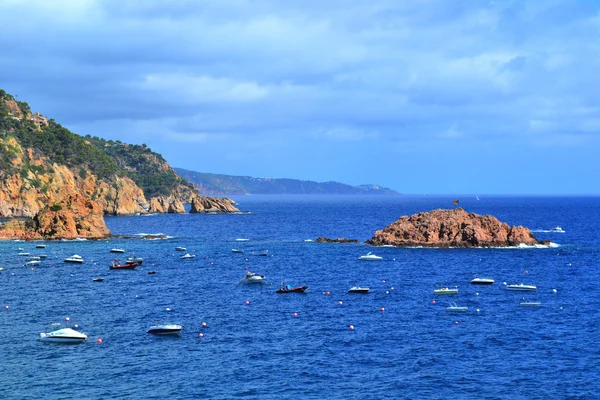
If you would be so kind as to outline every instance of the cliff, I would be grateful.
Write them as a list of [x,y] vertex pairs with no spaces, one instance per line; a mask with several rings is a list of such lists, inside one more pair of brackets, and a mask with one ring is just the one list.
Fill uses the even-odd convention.
[[[153,152],[145,145],[130,145],[115,141],[108,141],[95,137],[76,135],[54,121],[30,110],[29,105],[0,90],[0,218],[29,218],[30,220],[3,225],[5,236],[20,235],[51,238],[102,237],[108,233],[103,221],[97,220],[96,215],[128,215],[153,212],[168,213],[185,212],[184,205],[200,195],[196,188],[177,175],[160,154]],[[231,212],[230,208],[222,208],[219,201],[210,206],[211,200],[206,199],[204,208],[216,212]],[[72,215],[54,211],[50,214],[49,206],[71,208]],[[43,226],[50,220],[57,225],[52,229]],[[87,227],[87,222],[98,228]]]
[[510,226],[489,215],[483,216],[467,212],[460,208],[452,210],[437,210],[416,214],[409,217],[404,216],[382,230],[378,230],[367,243],[376,246],[385,245],[406,246],[441,247],[461,247],[465,248],[476,247],[497,247],[516,246],[521,244],[530,245],[540,244],[528,228],[520,226]]
[[228,195],[251,194],[398,194],[396,191],[376,185],[365,185],[353,186],[337,182],[319,182],[291,179],[256,178],[245,176],[235,176],[196,172],[178,168],[173,168],[179,175],[195,185],[204,195]]

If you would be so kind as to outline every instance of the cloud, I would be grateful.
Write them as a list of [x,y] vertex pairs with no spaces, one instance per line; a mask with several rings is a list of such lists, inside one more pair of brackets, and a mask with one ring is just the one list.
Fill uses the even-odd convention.
[[[288,2],[269,0],[171,0],[92,0],[44,1],[6,0],[0,3],[1,87],[29,102],[33,108],[80,132],[137,142],[147,134],[157,145],[170,147],[169,140],[200,146],[234,138],[253,148],[258,161],[261,149],[281,151],[287,142],[310,158],[312,149],[297,144],[318,140],[354,151],[354,145],[369,143],[390,149],[402,142],[425,158],[433,145],[456,146],[453,151],[466,151],[467,146],[485,151],[514,149],[514,144],[537,149],[541,135],[564,138],[578,136],[570,148],[590,146],[599,132],[600,110],[595,89],[600,60],[597,44],[588,38],[596,37],[600,19],[599,7],[591,2],[571,2],[566,0],[485,2],[449,2],[444,0],[349,2],[345,0]],[[558,152],[562,139],[546,141]]]

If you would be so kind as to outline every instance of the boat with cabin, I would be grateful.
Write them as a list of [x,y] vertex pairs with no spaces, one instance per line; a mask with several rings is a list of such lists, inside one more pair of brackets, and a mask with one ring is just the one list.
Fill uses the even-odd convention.
[[71,256],[64,259],[64,262],[71,263],[78,263],[80,264],[84,262],[84,259],[79,255],[75,254]]
[[370,252],[366,253],[368,254],[359,257],[359,260],[368,261],[377,261],[382,260],[382,257],[378,256],[375,255]]
[[[86,334],[77,331],[71,328],[61,328],[50,332],[44,333],[40,333],[38,340],[40,341],[47,342],[60,343],[71,344],[82,343],[88,338]],[[60,324],[53,324],[53,326],[60,326]]]
[[248,271],[245,276],[241,279],[239,283],[244,284],[261,284],[265,282],[266,278],[264,275],[256,274]]
[[180,259],[192,259],[196,257],[196,255],[191,255],[188,253],[186,253],[186,254],[180,257]]

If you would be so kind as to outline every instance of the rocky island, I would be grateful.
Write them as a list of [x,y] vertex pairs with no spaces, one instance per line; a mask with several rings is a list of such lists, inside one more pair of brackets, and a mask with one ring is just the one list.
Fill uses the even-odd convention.
[[389,245],[402,247],[415,246],[444,248],[453,247],[465,248],[482,247],[503,247],[525,245],[548,244],[538,241],[528,228],[520,226],[510,226],[489,215],[484,216],[467,212],[460,207],[453,210],[446,210],[440,209],[428,212],[419,213],[411,216],[404,216],[382,230],[375,231],[374,236],[365,243],[376,246]]
[[106,140],[88,135],[84,137],[71,132],[53,120],[36,113],[32,113],[28,104],[17,100],[11,95],[0,89],[0,218],[9,220],[0,225],[0,239],[51,239],[102,238],[110,234],[104,222],[103,215],[130,215],[152,213],[186,213],[185,204],[191,204],[190,213],[227,213],[239,211],[231,199],[203,197],[196,187],[177,175],[160,154],[154,152],[145,145],[130,145],[120,141]]

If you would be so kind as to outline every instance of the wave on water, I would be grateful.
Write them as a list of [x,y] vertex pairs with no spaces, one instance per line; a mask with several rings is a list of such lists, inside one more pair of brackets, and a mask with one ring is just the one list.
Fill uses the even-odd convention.
[[567,232],[563,230],[549,229],[532,229],[531,232],[542,233],[565,233]]
[[147,217],[157,216],[160,214],[156,213],[151,213],[149,214],[139,214],[140,216]]
[[311,239],[305,239],[304,242],[313,242],[313,240]]
[[62,241],[68,241],[66,242],[73,241],[86,241],[89,239],[83,238],[75,238],[73,239],[59,239]]

